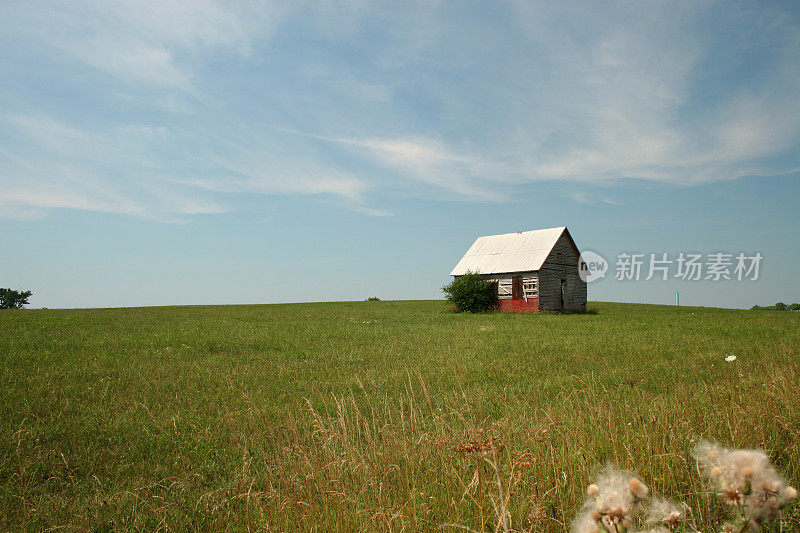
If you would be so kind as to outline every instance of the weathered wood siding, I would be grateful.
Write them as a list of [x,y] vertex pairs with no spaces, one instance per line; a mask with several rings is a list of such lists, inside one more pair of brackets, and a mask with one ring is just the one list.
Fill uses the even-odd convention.
[[[538,277],[538,271],[524,271],[522,272],[512,272],[504,273],[488,274],[484,274],[483,277],[487,279],[512,279],[517,276],[521,278],[530,277]],[[461,276],[454,276],[454,280],[455,279]]]
[[564,232],[553,248],[538,273],[539,277],[539,308],[545,310],[556,310],[561,309],[561,281],[565,280],[566,297],[563,303],[563,309],[570,310],[585,310],[587,302],[587,284],[580,279],[578,267],[579,257],[568,236]]

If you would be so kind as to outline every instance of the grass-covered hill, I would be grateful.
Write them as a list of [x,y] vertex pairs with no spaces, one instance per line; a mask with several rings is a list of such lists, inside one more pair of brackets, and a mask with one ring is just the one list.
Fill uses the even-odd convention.
[[[697,520],[712,527],[726,511],[704,492],[690,453],[698,438],[714,439],[726,446],[762,447],[795,487],[800,481],[800,317],[795,313],[596,303],[597,314],[453,314],[440,300],[279,305],[1,311],[0,322],[0,529],[102,529],[430,530],[449,522],[488,531],[495,527],[490,472],[472,449],[493,442],[515,530],[566,531],[593,474],[606,460],[634,470],[655,492],[692,504]],[[800,531],[800,504],[788,509],[785,527]]]

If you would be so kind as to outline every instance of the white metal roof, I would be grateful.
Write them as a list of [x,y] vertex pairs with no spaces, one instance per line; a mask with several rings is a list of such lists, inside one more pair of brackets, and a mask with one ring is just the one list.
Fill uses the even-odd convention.
[[562,227],[479,237],[451,272],[451,276],[465,275],[467,271],[491,274],[530,271],[539,270],[545,260],[566,228]]

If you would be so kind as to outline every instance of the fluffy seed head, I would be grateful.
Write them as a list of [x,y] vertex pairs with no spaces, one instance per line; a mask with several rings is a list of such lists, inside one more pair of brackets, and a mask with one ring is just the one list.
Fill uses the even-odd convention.
[[600,519],[596,519],[587,512],[584,512],[579,514],[573,522],[570,529],[570,533],[599,533],[597,522]]
[[727,449],[713,443],[703,441],[696,446],[694,455],[703,472],[726,503],[743,507],[745,517],[752,523],[757,525],[776,518],[784,505],[796,495],[796,491],[787,485],[784,479],[772,466],[766,454],[762,450],[740,449]]
[[649,491],[648,487],[642,483],[639,479],[634,477],[630,480],[629,484],[630,492],[635,498],[642,499],[648,495]]
[[662,498],[654,498],[649,501],[647,512],[647,524],[655,526],[664,526],[668,528],[673,529],[677,527],[683,519],[684,515],[684,510],[673,502]]
[[572,533],[581,533],[588,531],[591,523],[598,529],[603,530],[614,531],[628,528],[624,524],[629,523],[632,510],[643,499],[647,496],[649,490],[645,484],[628,472],[622,471],[609,464],[601,472],[594,483],[587,488],[587,496],[582,513],[573,521]]

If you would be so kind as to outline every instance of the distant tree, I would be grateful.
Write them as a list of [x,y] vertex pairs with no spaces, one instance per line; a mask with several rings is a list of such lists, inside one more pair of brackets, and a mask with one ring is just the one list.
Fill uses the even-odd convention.
[[16,291],[9,288],[0,288],[0,309],[20,309],[29,304],[28,299],[32,294],[32,291]]
[[800,310],[800,303],[793,303],[788,305],[782,302],[778,302],[771,306],[762,306],[754,305],[750,310],[766,310],[789,311],[796,311]]
[[454,281],[442,288],[443,291],[449,301],[453,303],[456,312],[470,312],[474,313],[479,312],[488,311],[496,308],[498,301],[496,286],[488,281],[480,273],[467,272],[465,275],[457,277]]
[[381,301],[379,297],[374,296],[366,299],[366,301]]

